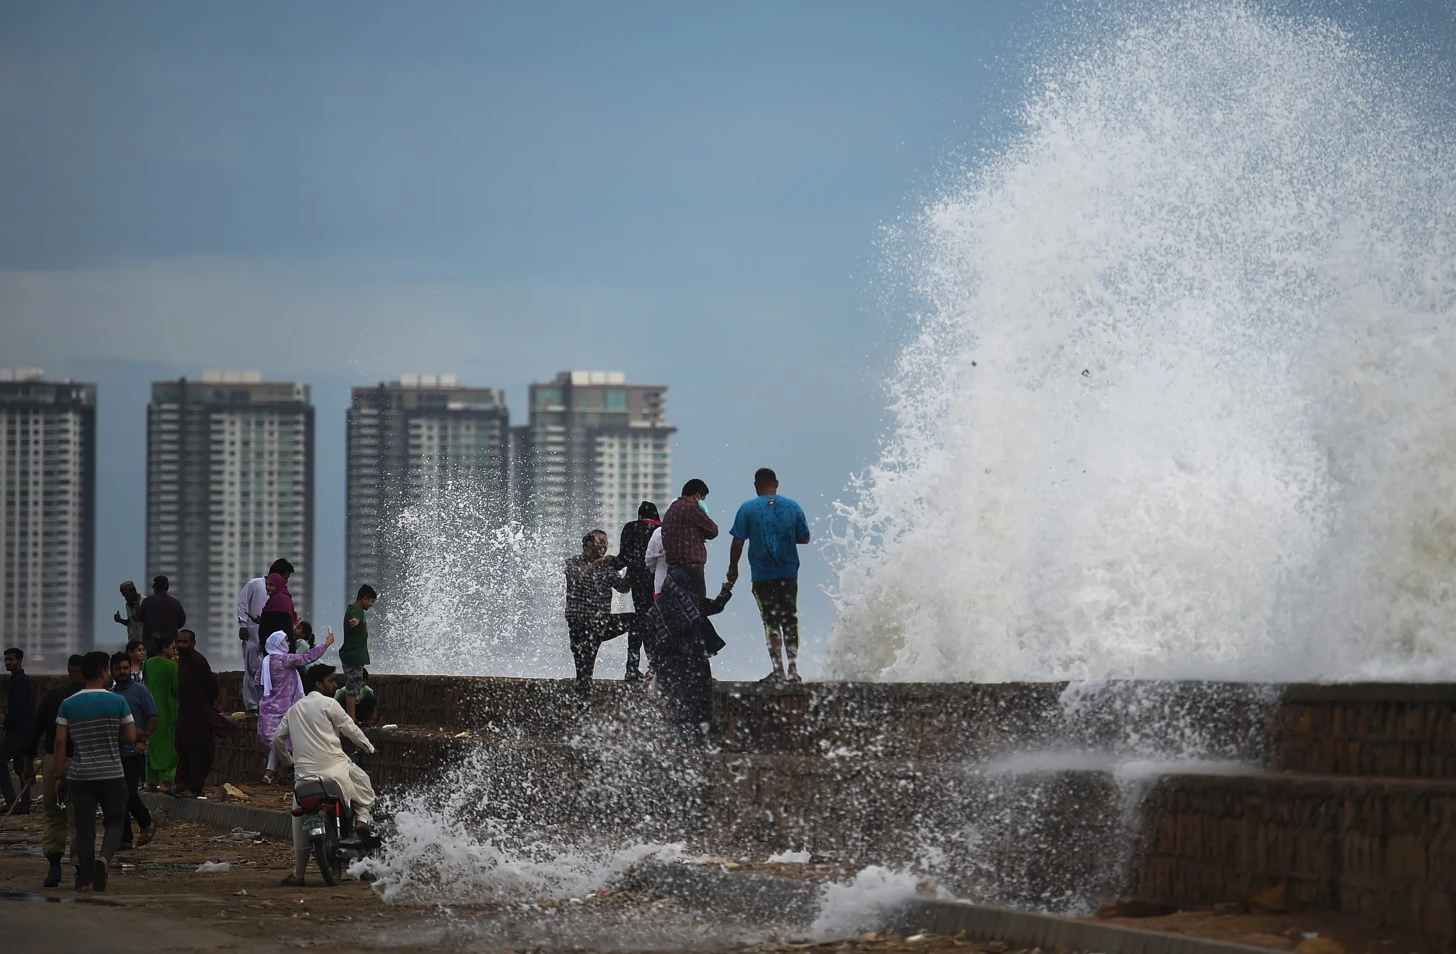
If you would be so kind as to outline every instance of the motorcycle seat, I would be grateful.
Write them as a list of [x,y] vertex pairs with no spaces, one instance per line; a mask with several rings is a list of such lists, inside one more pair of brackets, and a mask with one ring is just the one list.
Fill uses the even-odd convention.
[[343,801],[344,797],[341,789],[337,782],[331,779],[314,776],[305,776],[296,780],[294,786],[294,799],[301,807],[309,802],[316,803],[323,800]]

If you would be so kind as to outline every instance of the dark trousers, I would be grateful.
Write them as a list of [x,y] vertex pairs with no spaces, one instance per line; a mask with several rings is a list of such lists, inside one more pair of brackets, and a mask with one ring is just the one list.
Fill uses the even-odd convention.
[[766,633],[770,639],[780,636],[787,655],[791,658],[798,656],[799,636],[797,613],[797,578],[790,577],[752,583],[752,588]]
[[590,711],[591,689],[596,659],[600,645],[631,630],[636,614],[604,614],[592,616],[567,617],[571,649],[575,665],[576,679],[575,685],[577,710],[579,715],[584,715]]
[[101,780],[67,780],[68,799],[74,813],[75,837],[72,848],[79,884],[85,885],[93,882],[96,857],[96,811],[99,804],[102,812],[104,828],[100,855],[109,861],[118,849],[121,840],[127,803],[125,778],[114,778]]
[[215,759],[215,739],[210,725],[183,728],[179,725],[174,743],[178,753],[178,766],[176,772],[176,787],[199,795],[203,793],[206,779],[210,773]]
[[22,791],[18,807],[27,809],[31,806],[32,788],[26,785],[34,776],[31,760],[25,751],[28,747],[29,733],[25,726],[7,732],[7,741],[0,748],[0,794],[6,804],[16,801],[16,790],[10,779],[12,766]]
[[712,674],[710,661],[698,639],[692,639],[688,645],[675,647],[658,660],[658,677],[665,702],[668,717],[684,741],[700,740],[708,736],[712,729]]
[[[626,678],[631,679],[640,676],[640,661],[645,639],[651,625],[647,615],[654,603],[653,573],[651,571],[628,569],[628,575],[631,585],[631,593],[635,614],[632,625],[628,632],[628,642],[626,664]],[[649,652],[648,667],[654,665]]]
[[695,568],[678,566],[670,568],[669,574],[679,586],[683,587],[693,594],[701,601],[707,600],[705,571],[702,567]]
[[133,840],[133,832],[131,822],[134,817],[140,829],[149,829],[152,824],[151,815],[140,795],[140,782],[145,771],[146,761],[146,754],[135,754],[121,758],[124,773],[127,796],[127,808],[123,824],[122,842],[130,844]]

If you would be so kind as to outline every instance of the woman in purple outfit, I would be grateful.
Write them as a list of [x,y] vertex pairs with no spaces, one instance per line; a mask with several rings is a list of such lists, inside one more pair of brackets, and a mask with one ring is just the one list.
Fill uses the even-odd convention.
[[278,755],[273,746],[273,737],[286,712],[305,695],[299,670],[320,659],[336,640],[330,629],[324,643],[304,653],[288,653],[288,637],[284,631],[275,631],[266,641],[266,655],[262,668],[263,696],[260,703],[257,726],[258,735],[269,753],[267,767],[262,782],[271,785],[277,782]]
[[[265,586],[268,598],[258,619],[260,644],[265,643],[271,634],[280,630],[292,637],[299,621],[287,583],[287,578],[279,573],[270,573],[265,579]],[[260,653],[264,652],[264,645],[258,647]]]

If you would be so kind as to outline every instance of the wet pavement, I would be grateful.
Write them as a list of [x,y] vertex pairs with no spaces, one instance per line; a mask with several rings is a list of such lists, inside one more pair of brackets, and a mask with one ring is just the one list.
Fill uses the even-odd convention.
[[[108,953],[222,950],[240,952],[299,950],[422,952],[503,950],[625,952],[664,951],[800,951],[842,954],[976,952],[1016,954],[1009,945],[930,935],[905,937],[845,930],[834,940],[813,939],[803,913],[777,920],[756,908],[752,916],[731,914],[703,898],[657,896],[648,889],[603,888],[567,898],[503,901],[385,903],[369,885],[350,878],[336,888],[324,888],[312,868],[307,888],[284,888],[278,882],[292,867],[291,845],[277,840],[240,838],[212,827],[182,823],[165,825],[152,845],[119,854],[107,894],[80,896],[68,888],[41,890],[40,815],[12,818],[0,836],[0,919],[6,939],[20,950],[66,952],[94,949],[97,936],[106,936]],[[1313,936],[1334,940],[1346,954],[1434,954],[1442,946],[1348,919],[1315,913],[1216,915],[1210,912],[1185,912],[1158,918],[1120,919],[1127,926],[1249,944],[1272,950],[1296,950]],[[716,858],[700,868],[746,877],[771,876],[810,884],[845,881],[853,866],[817,859],[792,863]],[[67,905],[60,918],[54,904]]]

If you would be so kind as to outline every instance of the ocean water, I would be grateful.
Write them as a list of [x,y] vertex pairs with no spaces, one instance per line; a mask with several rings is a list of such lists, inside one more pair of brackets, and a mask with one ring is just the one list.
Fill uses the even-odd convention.
[[1284,16],[1249,2],[1117,5],[1091,42],[1050,55],[1002,148],[960,170],[937,196],[888,235],[883,256],[914,307],[914,332],[890,380],[892,430],[841,506],[834,541],[836,620],[824,661],[830,677],[873,680],[1004,680],[1060,678],[1441,679],[1456,677],[1456,451],[1456,156],[1449,132],[1433,118],[1421,72],[1321,19]]

